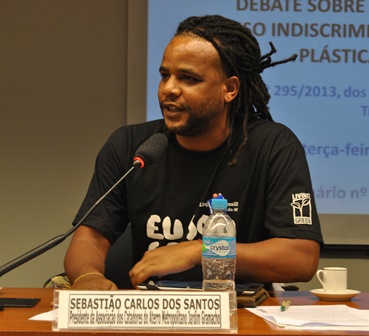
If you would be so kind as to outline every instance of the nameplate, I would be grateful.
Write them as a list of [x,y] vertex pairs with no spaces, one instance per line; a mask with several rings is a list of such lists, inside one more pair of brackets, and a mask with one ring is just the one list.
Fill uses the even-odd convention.
[[68,330],[87,329],[122,330],[126,329],[191,330],[228,330],[232,331],[237,330],[237,324],[232,323],[230,311],[230,292],[174,291],[144,291],[136,290],[114,291],[89,291],[67,290],[56,290],[54,295],[53,330],[70,329]]

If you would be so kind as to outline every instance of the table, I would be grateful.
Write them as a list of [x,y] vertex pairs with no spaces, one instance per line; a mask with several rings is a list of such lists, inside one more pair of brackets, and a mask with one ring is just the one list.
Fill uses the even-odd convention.
[[[53,297],[53,289],[37,288],[5,288],[0,290],[0,297],[38,297],[42,300],[33,308],[5,308],[0,313],[0,336],[9,335],[36,336],[46,336],[51,335],[58,336],[62,335],[69,336],[74,335],[85,336],[95,334],[99,336],[105,336],[117,333],[125,335],[155,335],[164,334],[168,336],[172,335],[178,336],[191,334],[192,333],[180,331],[178,332],[171,331],[159,332],[154,330],[150,331],[131,330],[107,331],[52,331],[51,322],[39,321],[30,321],[29,318],[40,313],[52,310],[51,304]],[[334,331],[311,331],[285,330],[276,326],[253,314],[244,309],[238,309],[238,335],[346,335],[369,334],[366,332]],[[283,300],[287,298],[291,299],[294,305],[320,305],[335,304],[331,302],[321,301],[309,292],[301,291],[296,292],[276,292],[271,294],[271,297],[266,300],[262,305],[280,305]],[[369,309],[369,292],[361,293],[350,301],[344,303],[353,308],[365,309]],[[200,333],[205,334],[214,335],[214,333]],[[224,332],[219,334],[230,334]]]

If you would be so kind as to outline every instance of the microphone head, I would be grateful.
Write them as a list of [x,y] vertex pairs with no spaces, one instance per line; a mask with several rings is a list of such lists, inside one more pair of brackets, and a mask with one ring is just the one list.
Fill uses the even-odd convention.
[[167,148],[168,144],[168,140],[167,136],[161,133],[156,133],[149,138],[139,146],[134,156],[133,166],[142,168],[153,163],[157,161]]

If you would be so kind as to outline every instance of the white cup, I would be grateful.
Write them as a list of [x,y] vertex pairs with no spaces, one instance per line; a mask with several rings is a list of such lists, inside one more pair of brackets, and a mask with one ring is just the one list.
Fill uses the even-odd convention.
[[324,267],[324,270],[321,269],[316,272],[316,275],[319,281],[322,284],[324,293],[345,293],[347,289],[347,268],[339,267]]

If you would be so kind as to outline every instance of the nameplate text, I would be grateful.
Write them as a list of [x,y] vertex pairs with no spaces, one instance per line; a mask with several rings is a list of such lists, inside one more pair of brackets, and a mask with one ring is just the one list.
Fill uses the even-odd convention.
[[197,330],[232,329],[230,325],[230,315],[229,292],[175,291],[151,291],[137,290],[115,291],[93,291],[55,290],[53,328],[54,330],[69,329],[103,329],[107,330],[138,329],[190,329]]

